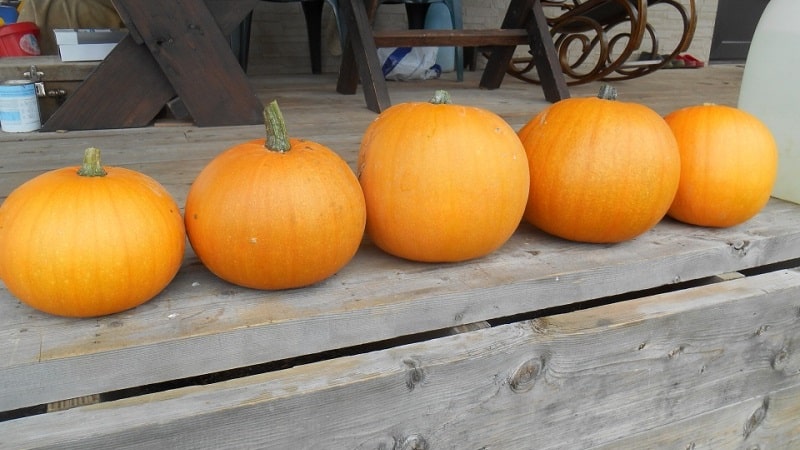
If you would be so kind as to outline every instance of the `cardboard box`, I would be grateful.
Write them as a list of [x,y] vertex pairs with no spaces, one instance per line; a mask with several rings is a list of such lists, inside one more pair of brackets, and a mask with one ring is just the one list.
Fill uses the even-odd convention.
[[127,34],[127,30],[121,29],[54,29],[55,40],[58,45],[62,61],[94,61],[103,60],[111,51]]

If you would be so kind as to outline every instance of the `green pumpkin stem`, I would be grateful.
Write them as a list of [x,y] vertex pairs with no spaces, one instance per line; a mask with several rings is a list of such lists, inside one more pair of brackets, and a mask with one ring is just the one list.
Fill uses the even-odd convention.
[[451,98],[449,93],[445,90],[435,90],[433,97],[429,101],[430,103],[435,104],[451,104]]
[[288,133],[286,128],[284,119],[278,105],[277,100],[273,100],[264,110],[263,114],[266,130],[266,134],[265,147],[269,150],[284,153],[290,150],[291,146]]
[[617,90],[612,86],[608,84],[602,84],[598,94],[598,98],[608,100],[617,100]]
[[83,162],[77,173],[79,176],[92,177],[101,177],[107,175],[107,172],[102,168],[101,161],[100,149],[93,147],[85,149]]

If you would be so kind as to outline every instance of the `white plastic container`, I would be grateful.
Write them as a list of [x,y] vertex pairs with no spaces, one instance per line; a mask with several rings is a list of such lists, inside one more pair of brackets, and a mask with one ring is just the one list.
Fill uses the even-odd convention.
[[11,80],[0,83],[0,129],[5,132],[28,132],[38,130],[41,126],[40,112],[34,84],[30,81],[24,80]]
[[751,43],[743,75],[738,106],[762,120],[774,135],[779,151],[778,175],[772,196],[800,204],[800,82],[800,28],[797,24],[800,19],[800,0],[771,0],[762,14]]

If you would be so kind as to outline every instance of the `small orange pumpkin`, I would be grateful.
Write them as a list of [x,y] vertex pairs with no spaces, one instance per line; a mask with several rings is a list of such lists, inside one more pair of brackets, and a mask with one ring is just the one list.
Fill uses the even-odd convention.
[[185,235],[179,208],[164,188],[150,177],[128,169],[117,167],[100,167],[100,150],[90,147],[85,153],[84,166],[63,168],[47,172],[24,183],[12,192],[0,208],[0,276],[12,294],[33,308],[56,315],[75,317],[90,317],[111,314],[129,309],[148,301],[164,289],[177,273],[184,255]]
[[776,143],[769,129],[756,117],[744,111],[728,106],[707,104],[684,108],[671,113],[664,118],[675,134],[680,149],[682,167],[679,187],[668,215],[680,221],[700,226],[727,227],[743,223],[757,214],[768,202],[777,174],[778,155]]
[[644,105],[615,101],[616,94],[612,87],[605,85],[599,98],[573,98],[560,101],[540,112],[520,130],[519,135],[526,149],[531,173],[530,192],[525,216],[526,220],[546,232],[570,240],[594,243],[613,243],[631,239],[649,230],[663,218],[676,192],[680,171],[679,153],[675,139],[662,117]]
[[209,270],[226,281],[250,288],[275,290],[306,286],[326,279],[347,264],[355,254],[363,237],[366,215],[363,195],[354,173],[344,160],[329,148],[317,143],[288,137],[278,105],[273,101],[265,113],[267,139],[257,139],[235,145],[212,160],[200,173],[190,188],[185,207],[185,223],[191,245],[198,257]]
[[395,105],[378,116],[365,131],[358,159],[359,178],[367,203],[367,233],[377,246],[390,254],[411,260],[427,262],[456,262],[483,256],[501,247],[518,227],[525,206],[529,178],[524,149],[514,131],[502,118],[484,109],[451,104],[447,92],[438,91],[430,102],[414,102]]

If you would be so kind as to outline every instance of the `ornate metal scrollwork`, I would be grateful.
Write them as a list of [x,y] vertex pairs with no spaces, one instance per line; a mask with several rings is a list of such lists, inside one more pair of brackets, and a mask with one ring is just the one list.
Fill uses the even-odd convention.
[[[633,78],[653,72],[687,49],[695,31],[696,17],[694,0],[688,0],[688,9],[678,0],[544,0],[543,4],[548,10],[557,12],[547,18],[561,67],[570,85],[585,83],[597,80],[619,80]],[[682,35],[676,46],[665,53],[659,53],[659,44],[656,30],[647,20],[648,9],[656,5],[665,5],[673,8],[678,12],[683,25]],[[508,69],[509,74],[524,81],[539,83],[532,57],[513,58]],[[635,55],[653,55],[648,58],[631,58]]]

